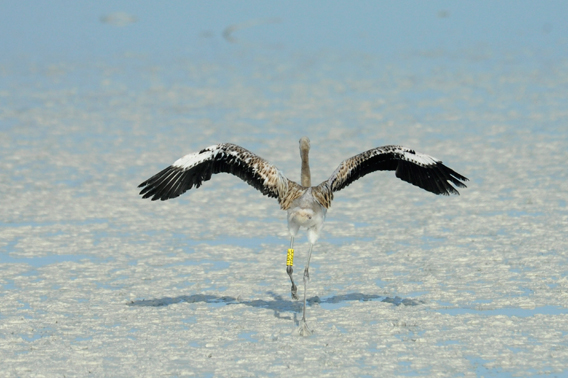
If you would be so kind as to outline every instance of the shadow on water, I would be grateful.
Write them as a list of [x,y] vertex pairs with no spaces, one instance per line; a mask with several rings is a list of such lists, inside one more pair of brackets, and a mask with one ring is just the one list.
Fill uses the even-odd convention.
[[[289,312],[294,313],[294,319],[297,323],[297,314],[302,312],[303,302],[283,298],[283,297],[270,291],[266,293],[272,297],[272,300],[259,300],[244,301],[234,297],[200,294],[177,296],[179,297],[167,297],[155,299],[148,299],[138,300],[127,303],[127,306],[156,307],[166,306],[183,302],[190,303],[202,302],[210,304],[221,305],[235,305],[239,304],[253,307],[270,309],[274,312],[274,316],[278,318],[291,320],[292,318],[288,316],[281,316],[281,312]],[[376,301],[394,304],[396,306],[402,305],[409,306],[415,306],[424,302],[412,299],[404,299],[397,296],[393,298],[370,294],[354,293],[350,294],[339,295],[321,299],[317,295],[307,299],[307,306],[320,305],[329,305],[325,307],[331,309],[342,307],[337,305],[352,301]]]

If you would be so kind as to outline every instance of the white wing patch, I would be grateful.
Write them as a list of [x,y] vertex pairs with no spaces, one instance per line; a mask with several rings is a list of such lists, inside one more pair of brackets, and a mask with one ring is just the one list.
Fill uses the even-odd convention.
[[215,153],[219,149],[219,145],[215,145],[208,147],[198,153],[194,153],[188,154],[179,159],[175,161],[172,165],[177,168],[186,169],[193,167],[203,162],[211,159]]
[[423,166],[429,166],[434,165],[440,161],[432,156],[416,152],[405,148],[401,148],[402,156],[404,160]]

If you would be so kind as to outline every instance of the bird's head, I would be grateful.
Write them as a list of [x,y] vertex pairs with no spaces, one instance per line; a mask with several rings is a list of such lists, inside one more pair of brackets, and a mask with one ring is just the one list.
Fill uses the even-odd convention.
[[299,140],[300,150],[302,154],[305,153],[309,152],[310,148],[310,142],[309,138],[304,136]]

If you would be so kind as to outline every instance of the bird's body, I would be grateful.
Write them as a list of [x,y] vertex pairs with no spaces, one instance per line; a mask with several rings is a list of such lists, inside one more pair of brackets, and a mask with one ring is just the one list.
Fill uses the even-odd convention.
[[300,228],[305,228],[308,232],[308,239],[313,245],[317,240],[325,219],[327,211],[327,209],[316,200],[312,193],[312,188],[308,188],[301,197],[295,199],[290,207],[287,211],[288,215],[288,227],[291,236],[296,236]]
[[466,187],[462,182],[468,179],[449,168],[437,159],[401,146],[387,146],[374,148],[345,160],[338,166],[329,179],[316,186],[311,186],[311,179],[308,156],[310,145],[308,138],[304,137],[300,141],[300,153],[302,161],[301,185],[285,177],[282,172],[262,158],[239,146],[228,143],[210,146],[197,153],[189,154],[177,160],[171,165],[138,186],[143,188],[140,194],[145,198],[165,200],[177,197],[193,187],[197,188],[214,174],[223,172],[232,174],[240,178],[267,196],[277,199],[282,209],[287,211],[288,227],[291,239],[288,255],[287,272],[292,283],[291,293],[293,298],[297,299],[297,289],[292,277],[293,247],[294,239],[301,228],[306,228],[310,245],[307,262],[304,272],[304,300],[303,315],[300,333],[305,336],[310,333],[306,323],[306,290],[309,277],[309,263],[313,247],[318,238],[335,193],[366,174],[379,170],[394,170],[398,178],[436,194],[459,194],[452,184],[458,187]]

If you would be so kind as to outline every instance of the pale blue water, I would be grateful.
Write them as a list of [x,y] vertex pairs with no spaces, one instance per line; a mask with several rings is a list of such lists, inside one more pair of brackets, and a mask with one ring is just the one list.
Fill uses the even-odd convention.
[[[522,375],[552,376],[566,373],[566,275],[567,189],[566,78],[568,51],[568,4],[558,1],[403,2],[293,2],[269,4],[260,1],[207,3],[107,1],[42,3],[25,1],[0,4],[0,272],[2,333],[0,347],[7,374],[87,375],[90,360],[96,375],[215,375],[306,376],[342,371],[351,376],[395,375],[422,376],[441,374],[505,377]],[[298,175],[296,140],[305,133],[312,138],[313,177],[324,180],[343,158],[380,144],[409,143],[425,149],[471,179],[459,199],[426,197],[403,186],[387,175],[362,180],[338,194],[313,259],[307,307],[317,333],[304,341],[291,337],[302,307],[289,299],[289,282],[282,263],[288,243],[284,218],[275,205],[235,180],[221,179],[168,204],[139,200],[137,184],[181,155],[217,142],[235,141],[272,160],[292,178]],[[108,24],[103,17],[125,11],[134,21],[123,26]],[[306,245],[304,236],[296,247],[303,259]],[[299,283],[304,261],[299,259],[295,273]],[[499,360],[510,351],[512,360]],[[447,353],[457,357],[444,363]]]
[[529,317],[537,315],[564,315],[568,314],[568,310],[566,308],[557,306],[549,305],[551,306],[543,306],[532,309],[514,308],[510,308],[488,309],[487,310],[470,308],[458,308],[442,309],[432,310],[441,313],[456,316],[470,314],[475,314],[485,316],[491,316],[502,315],[510,317]]

